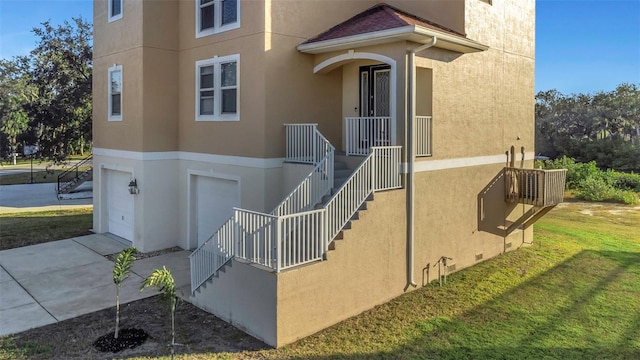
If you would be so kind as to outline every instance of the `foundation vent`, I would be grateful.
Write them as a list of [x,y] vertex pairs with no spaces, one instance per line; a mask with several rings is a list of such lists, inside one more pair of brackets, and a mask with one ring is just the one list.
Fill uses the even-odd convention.
[[511,248],[512,244],[511,242],[505,244],[505,249],[507,249]]
[[478,261],[482,260],[483,258],[483,253],[479,253],[475,255],[475,260]]

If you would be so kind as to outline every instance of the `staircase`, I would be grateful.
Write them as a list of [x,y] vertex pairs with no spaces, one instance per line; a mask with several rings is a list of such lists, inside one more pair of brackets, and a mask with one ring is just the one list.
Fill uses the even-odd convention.
[[92,179],[93,172],[92,159],[92,154],[76,164],[72,167],[59,175],[58,174],[56,191],[59,199],[62,194],[66,194],[70,193],[85,182]]
[[367,200],[371,200],[374,191],[400,188],[400,146],[372,147],[369,154],[352,173],[345,161],[334,159],[334,148],[318,131],[315,124],[292,124],[287,126],[287,148],[285,161],[315,164],[314,168],[288,196],[269,214],[236,208],[232,217],[208,240],[191,254],[192,293],[213,276],[233,258],[241,259],[275,272],[316,261],[324,260],[330,244],[357,214]]

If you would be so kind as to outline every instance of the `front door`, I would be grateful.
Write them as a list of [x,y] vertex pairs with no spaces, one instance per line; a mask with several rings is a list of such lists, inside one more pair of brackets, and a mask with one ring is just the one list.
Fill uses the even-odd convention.
[[386,117],[390,116],[390,66],[386,65],[375,65],[360,68],[360,91],[361,95],[360,99],[360,117]]
[[380,65],[366,66],[360,68],[360,115],[362,119],[359,132],[361,138],[360,140],[363,147],[380,146],[390,145],[390,106],[391,102],[390,95],[390,88],[391,70],[389,65]]

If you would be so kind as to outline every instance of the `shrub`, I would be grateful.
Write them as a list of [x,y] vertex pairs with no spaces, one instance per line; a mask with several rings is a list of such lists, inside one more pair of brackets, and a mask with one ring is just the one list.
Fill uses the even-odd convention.
[[629,190],[637,192],[640,192],[640,174],[628,173],[630,174],[617,172],[615,176],[615,180],[614,187],[618,189],[625,190]]
[[576,196],[580,199],[591,201],[603,201],[611,196],[612,189],[601,177],[595,176],[593,177],[589,177],[583,180],[578,183]]
[[638,196],[636,192],[628,190],[613,189],[610,196],[610,200],[614,202],[618,202],[626,204],[638,204]]
[[574,159],[564,156],[561,158],[544,161],[544,169],[567,169],[566,180],[566,189],[578,189],[580,183],[588,178],[592,177],[594,178],[600,176],[601,171],[599,170],[594,161],[587,163],[576,163]]

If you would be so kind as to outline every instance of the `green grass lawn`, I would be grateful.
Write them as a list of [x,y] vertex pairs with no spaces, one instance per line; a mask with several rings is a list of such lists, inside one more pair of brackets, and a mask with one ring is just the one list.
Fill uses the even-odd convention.
[[32,245],[45,242],[70,238],[89,234],[92,227],[92,217],[93,212],[92,208],[82,208],[78,209],[4,214],[0,214],[0,250],[5,250],[17,247]]
[[[236,353],[194,353],[175,357],[181,359],[249,358],[272,359],[366,359],[370,358],[403,359],[640,359],[640,207],[581,203],[569,203],[556,208],[535,225],[535,245],[505,254],[450,275],[446,286],[428,285],[281,349]],[[0,359],[29,353],[29,348],[18,348],[8,339],[0,339]]]
[[[31,183],[31,176],[32,176],[30,172],[26,172],[22,173],[14,174],[0,176],[0,185],[8,185],[27,184]],[[59,175],[65,171],[63,170],[55,170],[51,171],[33,171],[33,183],[56,183]]]
[[451,275],[446,286],[431,286],[415,291],[283,349],[264,352],[265,357],[324,358],[465,359],[640,359],[640,207],[574,203],[553,210],[535,226],[535,245],[506,254]]

